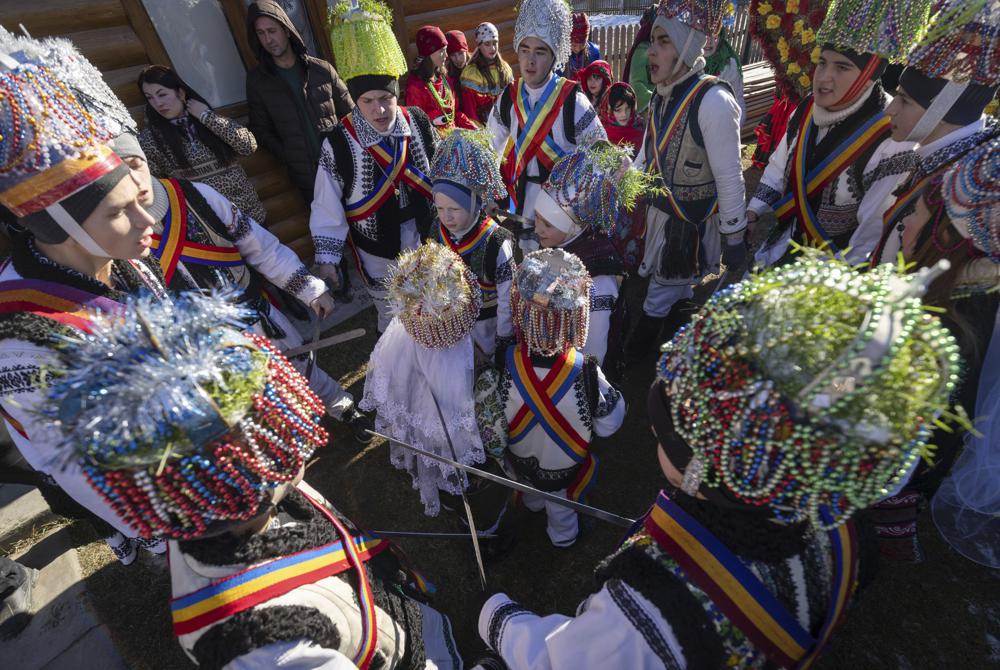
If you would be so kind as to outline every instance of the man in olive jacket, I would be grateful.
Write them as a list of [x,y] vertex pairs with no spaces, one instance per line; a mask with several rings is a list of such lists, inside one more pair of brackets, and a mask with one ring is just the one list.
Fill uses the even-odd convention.
[[257,55],[258,65],[247,73],[246,86],[250,128],[259,143],[285,163],[294,184],[298,187],[307,203],[312,202],[315,176],[320,156],[322,134],[330,131],[338,124],[338,118],[346,116],[355,106],[345,84],[329,62],[308,55],[303,39],[279,3],[269,0],[257,0],[249,4],[247,19],[248,42]]

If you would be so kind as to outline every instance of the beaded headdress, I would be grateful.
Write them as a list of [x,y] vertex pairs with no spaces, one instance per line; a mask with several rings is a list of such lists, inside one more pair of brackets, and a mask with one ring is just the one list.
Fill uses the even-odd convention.
[[475,276],[461,258],[449,248],[434,242],[428,242],[416,249],[405,251],[397,259],[395,268],[386,282],[390,302],[395,315],[399,318],[410,337],[426,348],[435,349],[447,348],[455,345],[472,330],[479,313],[482,302],[481,290]]
[[756,41],[761,45],[764,57],[774,70],[776,83],[780,93],[796,103],[811,93],[812,75],[815,64],[819,61],[821,48],[816,35],[826,15],[827,3],[819,0],[799,0],[795,2],[773,2],[769,0],[751,0],[749,14],[749,29]]
[[484,129],[476,130],[456,129],[449,134],[435,150],[430,169],[430,176],[433,181],[446,180],[461,184],[480,195],[498,202],[504,201],[508,194],[500,170],[499,157],[490,144],[490,134]]
[[984,253],[993,263],[1000,264],[1000,180],[1000,139],[995,138],[966,155],[946,172],[942,180],[942,193],[945,207],[952,225],[980,251]]
[[731,8],[731,3],[726,0],[660,0],[657,10],[657,15],[664,18],[677,20],[706,35],[716,35],[720,31],[724,17]]
[[888,263],[862,275],[841,261],[825,258],[817,250],[806,250],[795,263],[761,273],[712,296],[698,316],[664,347],[657,374],[665,382],[673,428],[694,453],[685,471],[685,488],[708,490],[745,505],[769,506],[780,521],[809,520],[818,527],[831,528],[885,496],[907,475],[925,450],[938,416],[947,411],[948,396],[956,384],[959,356],[955,340],[923,306],[919,297],[941,268],[905,275]]
[[915,68],[930,77],[947,79],[986,86],[996,86],[1000,81],[1000,0],[943,0],[932,17],[926,31],[909,54],[907,65]]
[[[57,71],[66,72],[76,67],[88,67],[91,72],[74,79],[74,85],[92,91],[96,85],[82,86],[92,75],[93,68],[73,49],[65,47],[65,43],[50,41],[42,43],[19,37],[0,29],[0,182],[0,200],[15,216],[24,217],[51,208],[59,208],[58,203],[112,172],[122,164],[106,143],[112,138],[112,131],[105,123],[103,109],[86,105],[75,95],[70,84],[59,77]],[[78,223],[70,234],[83,232]],[[73,225],[59,217],[59,225]],[[93,253],[104,253],[98,248],[87,248]]]
[[143,537],[195,538],[256,516],[275,488],[294,479],[315,449],[325,444],[328,437],[319,423],[325,409],[303,378],[267,338],[243,333],[245,313],[228,291],[209,295],[184,293],[174,301],[160,301],[148,296],[130,298],[121,314],[96,314],[91,333],[66,335],[49,382],[46,414],[62,431],[61,447],[68,459],[76,459],[92,486],[104,497],[119,516]]
[[591,278],[582,261],[574,255],[561,249],[554,248],[535,251],[527,255],[514,274],[511,289],[511,312],[517,338],[528,346],[529,351],[546,355],[554,355],[571,347],[580,348],[586,343],[589,325]]
[[583,229],[591,227],[602,234],[609,235],[620,225],[626,223],[640,195],[652,188],[654,181],[653,176],[631,167],[628,151],[605,140],[598,140],[587,146],[580,146],[573,152],[561,158],[554,166],[547,180],[543,185],[543,191]]
[[902,63],[924,28],[930,12],[931,0],[833,0],[829,5],[825,18],[817,36],[819,44],[831,44],[839,48],[852,50],[861,54],[874,54],[894,63]]
[[346,81],[362,76],[388,76],[397,79],[407,72],[406,59],[392,30],[392,10],[379,0],[341,0],[328,13],[331,46],[336,58],[337,73]]
[[545,43],[552,51],[554,55],[553,70],[560,70],[567,62],[571,53],[570,36],[572,28],[572,10],[567,0],[521,0],[516,8],[517,16],[514,29],[514,48],[516,52],[525,38],[534,37]]

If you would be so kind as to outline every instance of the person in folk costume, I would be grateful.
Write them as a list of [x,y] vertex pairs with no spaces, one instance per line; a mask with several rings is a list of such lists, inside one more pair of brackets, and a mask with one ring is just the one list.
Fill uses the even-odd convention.
[[139,545],[161,554],[166,545],[152,537],[148,542],[136,540],[137,529],[122,519],[87,483],[86,475],[77,464],[61,463],[58,435],[41,415],[47,401],[43,393],[61,338],[75,332],[88,332],[92,325],[86,307],[116,311],[128,293],[143,291],[162,297],[166,291],[156,260],[150,256],[154,222],[138,202],[139,186],[109,145],[112,136],[126,128],[135,131],[135,124],[102,79],[100,72],[66,40],[52,39],[42,42],[14,35],[0,28],[0,145],[0,202],[17,220],[8,230],[12,242],[10,256],[0,266],[0,414],[14,446],[31,468],[52,480],[59,489],[86,511],[84,515],[126,566],[135,560]]
[[468,128],[476,127],[458,107],[458,97],[448,79],[446,65],[449,61],[447,38],[438,26],[424,26],[418,30],[415,38],[418,54],[416,65],[409,73],[405,91],[405,101],[407,106],[420,108],[425,112],[438,132],[442,134],[455,127]]
[[[556,73],[568,79],[579,79],[579,74],[591,64],[602,58],[599,47],[589,39],[591,28],[589,18],[585,12],[573,12],[572,17],[572,26],[570,34],[570,54],[564,66]],[[582,79],[580,83],[586,83]]]
[[655,90],[655,86],[650,80],[647,56],[653,24],[656,17],[658,4],[654,4],[645,10],[640,18],[639,28],[628,52],[623,70],[622,81],[629,84],[635,92],[637,104],[637,112],[644,117],[647,113],[649,103]]
[[[517,343],[506,350],[506,364],[497,384],[497,395],[504,408],[507,430],[507,465],[517,478],[541,490],[578,501],[596,480],[597,460],[590,451],[593,436],[608,437],[621,427],[627,410],[623,396],[606,379],[596,359],[580,351],[587,340],[592,282],[581,260],[563,249],[542,249],[528,254],[515,272],[511,298]],[[554,547],[569,547],[578,540],[579,526],[576,512],[527,493],[521,499],[530,511],[546,511],[548,536]],[[558,378],[564,380],[554,388],[549,381]]]
[[247,311],[224,292],[188,292],[158,303],[146,297],[131,298],[118,314],[96,314],[91,337],[68,337],[55,368],[60,375],[47,391],[49,419],[59,431],[64,460],[80,464],[95,492],[144,535],[169,537],[170,610],[174,634],[186,655],[197,665],[219,668],[331,667],[388,668],[460,668],[447,618],[427,605],[418,585],[424,580],[410,570],[403,554],[388,541],[372,536],[347,518],[302,479],[306,463],[328,437],[320,423],[325,406],[272,341],[243,329]]
[[[1000,371],[1000,321],[994,316],[991,334],[987,304],[996,305],[1000,276],[1000,196],[995,177],[1000,166],[1000,140],[995,138],[962,158],[945,173],[941,183],[945,212],[953,230],[947,232],[968,238],[973,245],[964,244],[960,285],[963,290],[949,292],[956,296],[951,308],[957,312],[963,304],[969,305],[978,291],[991,291],[988,295],[980,297],[982,318],[966,321],[974,324],[979,346],[978,372],[973,359],[966,355],[967,370],[981,376],[976,384],[969,378],[963,379],[961,403],[969,410],[970,392],[975,389],[974,407],[970,412],[975,430],[964,436],[961,453],[931,499],[931,511],[936,526],[951,547],[969,559],[993,568],[1000,567],[1000,525],[996,523],[1000,510],[1000,499],[997,495],[997,475],[1000,458],[997,437],[1000,391],[997,375]],[[910,255],[920,264],[930,262],[932,257],[918,253]],[[933,248],[919,242],[922,234],[912,237],[916,246],[932,253]],[[971,295],[963,300],[960,296],[966,291]],[[933,235],[940,238],[941,228]]]
[[[157,257],[167,286],[173,291],[218,289],[231,284],[242,288],[240,299],[252,312],[254,331],[271,339],[284,351],[303,344],[301,335],[285,314],[269,300],[262,280],[269,281],[314,310],[321,320],[333,311],[334,301],[322,280],[312,276],[296,254],[269,231],[208,185],[179,179],[152,179],[142,148],[132,134],[125,132],[114,140],[113,149],[129,167],[140,184],[140,203],[154,219],[153,255]],[[323,370],[313,365],[309,379],[313,389],[321,398],[330,417],[352,427],[355,439],[366,444],[372,439],[365,431],[371,423],[356,409],[353,397]],[[306,355],[292,361],[303,375],[308,367]]]
[[[702,312],[665,345],[648,398],[650,420],[658,443],[658,461],[669,483],[621,546],[596,568],[594,592],[578,606],[575,616],[535,614],[503,593],[491,596],[479,614],[479,634],[513,668],[807,668],[821,654],[854,598],[856,585],[869,583],[877,556],[854,513],[881,497],[920,457],[930,435],[932,419],[944,410],[957,373],[949,359],[958,351],[953,339],[921,306],[922,276],[902,277],[889,265],[873,273],[858,273],[840,260],[813,258],[814,250],[794,264],[766,271],[711,297]],[[836,328],[826,328],[833,305],[845,315]],[[859,342],[865,365],[853,366]]]
[[868,260],[872,263],[895,262],[905,230],[902,222],[912,211],[914,203],[920,200],[924,188],[968,152],[1000,135],[1000,123],[983,112],[995,95],[1000,84],[1000,9],[991,3],[977,1],[973,3],[946,2],[932,17],[926,35],[909,53],[893,100],[886,110],[891,120],[893,140],[917,143],[915,149],[919,162],[901,186],[894,203],[884,214],[881,240]]
[[514,79],[512,69],[499,54],[499,35],[497,27],[493,23],[483,22],[475,29],[475,36],[477,47],[469,62],[462,71],[460,81],[460,108],[468,118],[481,125],[485,125],[496,100]]
[[644,143],[635,165],[658,176],[666,190],[648,200],[644,255],[637,273],[650,278],[642,312],[629,347],[634,356],[653,349],[659,341],[661,328],[671,332],[691,315],[693,288],[701,278],[718,269],[721,245],[722,262],[730,268],[745,265],[745,195],[740,152],[740,107],[727,83],[704,73],[703,48],[708,36],[719,30],[723,0],[662,0],[653,27],[647,57],[652,81],[656,84],[656,94],[652,100]]
[[[428,242],[418,248],[401,253],[392,275],[386,281],[394,317],[376,345],[370,358],[362,406],[376,411],[376,429],[396,439],[469,465],[484,463],[485,457],[477,426],[473,393],[475,365],[473,329],[482,304],[482,296],[477,279],[458,254],[436,242]],[[391,461],[395,467],[409,472],[428,516],[436,516],[440,510],[439,491],[458,495],[462,492],[464,479],[453,467],[440,465],[404,448],[390,445]],[[438,406],[449,424],[442,424]],[[456,452],[453,457],[449,448],[449,440]]]
[[319,276],[335,289],[342,284],[340,264],[348,242],[378,312],[378,330],[383,333],[391,317],[383,282],[400,251],[416,248],[429,231],[432,222],[430,181],[427,172],[439,137],[423,110],[398,106],[398,79],[406,70],[405,60],[391,28],[391,11],[378,0],[362,0],[356,10],[344,1],[331,11],[331,42],[339,69],[357,106],[324,140],[311,211],[310,224]]
[[637,113],[636,93],[629,84],[622,82],[617,82],[612,85],[604,99],[599,112],[601,120],[610,142],[616,145],[628,148],[630,157],[634,157],[642,144],[645,128],[645,122]]
[[609,63],[602,60],[593,62],[578,73],[578,79],[590,103],[596,110],[600,109],[613,82],[613,74]]
[[461,73],[471,60],[471,56],[465,34],[459,30],[452,30],[445,33],[447,44],[447,61],[446,65],[447,77],[456,101],[456,106],[461,112],[460,105],[461,98],[460,81]]
[[735,22],[735,6],[731,0],[726,2],[724,7],[725,15],[717,33],[707,36],[704,54],[706,60],[705,73],[717,77],[729,85],[741,110],[740,122],[741,127],[746,118],[746,106],[743,83],[742,65],[739,56],[729,42],[727,28],[731,28]]
[[505,184],[511,199],[511,209],[529,222],[521,232],[520,246],[526,251],[538,247],[529,225],[534,217],[534,204],[541,187],[556,160],[574,149],[586,139],[606,137],[596,112],[575,80],[561,77],[554,72],[570,57],[569,36],[571,25],[571,12],[565,0],[522,0],[518,7],[514,39],[521,76],[505,89],[497,101],[487,123],[494,149],[501,157]]
[[624,367],[623,342],[628,325],[627,304],[619,293],[626,274],[622,259],[611,238],[619,226],[626,225],[639,197],[650,188],[654,177],[632,167],[626,150],[616,147],[604,139],[578,149],[557,161],[536,202],[536,231],[542,248],[561,248],[582,260],[592,281],[588,335],[579,352],[593,356],[613,381],[620,381]]
[[892,203],[892,193],[913,165],[912,143],[895,142],[891,136],[891,123],[885,112],[888,102],[879,80],[888,61],[902,60],[927,20],[930,0],[833,0],[816,38],[822,49],[812,80],[812,94],[801,101],[789,121],[785,136],[771,156],[747,211],[752,224],[763,211],[774,210],[777,220],[756,256],[757,264],[768,265],[789,260],[789,241],[825,246],[854,264],[865,260],[878,242],[884,212]]
[[510,285],[515,264],[513,235],[489,217],[488,209],[506,200],[507,194],[499,168],[499,161],[492,149],[487,131],[455,130],[439,145],[430,168],[437,219],[437,228],[431,236],[459,255],[475,276],[482,294],[482,302],[473,331],[473,340],[477,350],[477,357],[493,363],[497,351],[502,361],[503,352],[514,340],[510,308]]

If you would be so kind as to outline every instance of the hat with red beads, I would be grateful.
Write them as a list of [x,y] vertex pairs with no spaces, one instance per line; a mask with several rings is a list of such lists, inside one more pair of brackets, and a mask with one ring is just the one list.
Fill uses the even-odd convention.
[[225,531],[232,523],[253,519],[272,503],[277,488],[296,479],[314,450],[328,441],[320,422],[325,409],[306,381],[268,339],[244,332],[246,310],[235,302],[232,290],[209,295],[186,293],[173,300],[158,300],[152,296],[132,297],[116,314],[92,314],[91,332],[66,335],[50,377],[46,415],[62,432],[61,448],[67,461],[75,461],[96,491],[103,496],[115,512],[142,537],[189,539]]
[[420,28],[417,32],[415,39],[418,54],[421,58],[425,58],[438,51],[448,46],[448,41],[444,33],[439,27],[427,25]]

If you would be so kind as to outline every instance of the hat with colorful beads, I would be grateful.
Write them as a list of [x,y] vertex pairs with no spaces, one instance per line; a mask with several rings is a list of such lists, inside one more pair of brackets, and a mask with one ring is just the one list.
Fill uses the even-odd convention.
[[585,344],[588,334],[592,280],[585,266],[577,256],[558,248],[536,250],[528,254],[514,273],[511,289],[511,311],[516,336],[519,342],[525,343],[531,352],[546,355],[555,355],[571,347],[580,348]]
[[932,0],[833,0],[829,5],[825,18],[817,35],[818,42],[822,45],[828,45],[838,51],[849,51],[859,55],[874,55],[893,63],[902,63],[926,25],[930,12]]
[[430,167],[430,177],[435,183],[441,181],[457,184],[483,198],[491,199],[498,202],[506,200],[508,193],[500,169],[499,157],[492,148],[488,131],[483,129],[477,130],[456,129],[449,133],[436,149]]
[[683,491],[702,494],[721,505],[768,506],[778,520],[792,523],[806,520],[819,527],[832,528],[885,496],[904,481],[923,453],[940,416],[948,415],[948,398],[957,381],[959,357],[956,341],[920,301],[926,286],[943,268],[927,269],[906,276],[889,263],[863,274],[814,250],[805,250],[795,263],[761,273],[714,295],[692,322],[664,345],[649,403],[655,432],[673,464],[684,471]]
[[46,414],[62,433],[61,448],[67,460],[76,460],[92,486],[141,537],[188,539],[223,531],[232,523],[250,520],[269,504],[276,488],[297,478],[314,450],[328,441],[320,422],[325,409],[303,378],[268,339],[244,332],[246,315],[229,291],[207,295],[192,293],[162,301],[150,296],[132,297],[119,312],[93,314],[90,332],[65,335],[48,380]]

